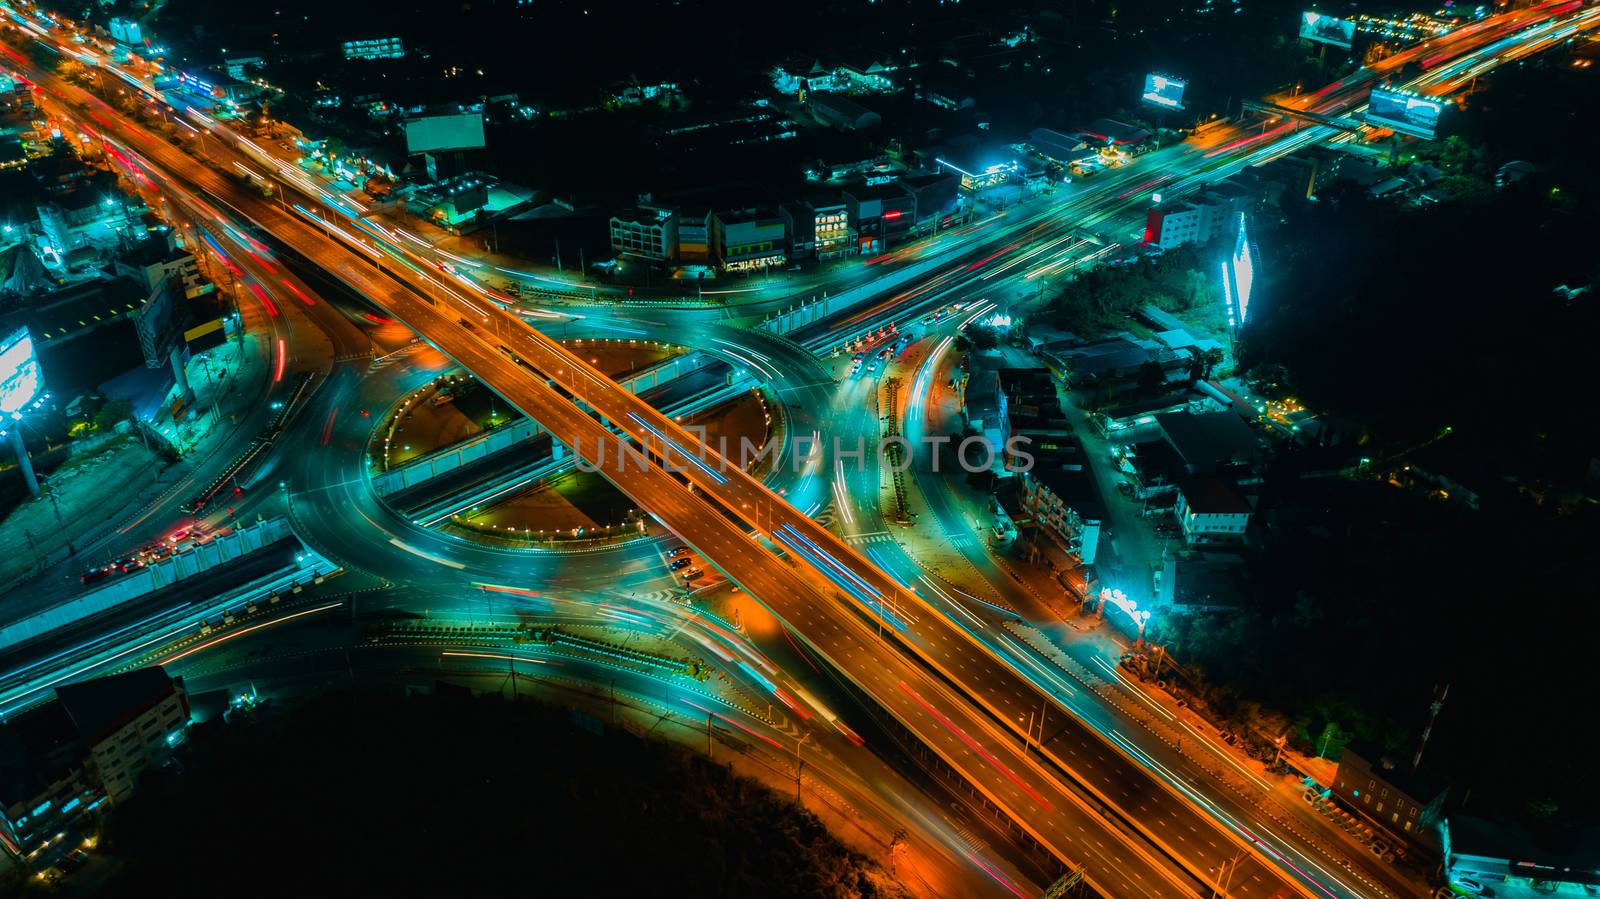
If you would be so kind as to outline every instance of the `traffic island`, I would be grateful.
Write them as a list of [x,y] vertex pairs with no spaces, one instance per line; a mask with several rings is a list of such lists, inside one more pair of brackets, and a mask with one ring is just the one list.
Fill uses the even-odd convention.
[[[572,548],[638,538],[651,532],[647,520],[627,496],[617,489],[600,473],[572,468],[499,499],[452,514],[442,526],[451,532],[500,544],[529,547]],[[761,446],[775,430],[780,407],[757,390],[749,390],[704,412],[683,416],[682,423],[693,428],[705,427],[705,439],[710,446],[740,447],[742,439]],[[736,460],[737,450],[729,450]]]

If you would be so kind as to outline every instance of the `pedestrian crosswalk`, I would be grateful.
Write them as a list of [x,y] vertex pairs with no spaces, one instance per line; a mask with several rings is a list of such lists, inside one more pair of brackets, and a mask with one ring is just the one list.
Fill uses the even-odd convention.
[[968,533],[960,533],[956,534],[946,534],[944,541],[950,546],[956,548],[966,548],[976,545],[977,539],[972,535]]
[[975,854],[982,854],[988,845],[986,841],[977,835],[970,826],[964,825],[956,828],[956,834],[959,840],[971,851]]
[[863,545],[881,543],[894,542],[894,536],[886,531],[881,531],[862,534],[845,535],[844,539],[848,543],[854,545]]

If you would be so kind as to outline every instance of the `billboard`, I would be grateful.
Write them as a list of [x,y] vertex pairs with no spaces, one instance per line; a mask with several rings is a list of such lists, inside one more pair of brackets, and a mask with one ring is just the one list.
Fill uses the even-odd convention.
[[187,322],[186,310],[179,309],[174,302],[174,279],[163,278],[143,305],[133,315],[136,334],[148,368],[156,369],[168,364],[173,351],[179,348]]
[[417,154],[457,150],[481,149],[485,146],[483,120],[481,112],[424,116],[404,122],[408,154]]
[[0,413],[9,414],[18,412],[30,403],[43,389],[42,373],[31,337],[26,327],[21,327],[0,341]]
[[1255,255],[1249,241],[1244,213],[1239,213],[1234,251],[1222,263],[1222,272],[1224,300],[1229,328],[1235,333],[1249,321],[1251,301],[1255,276]]
[[1142,97],[1145,102],[1170,109],[1183,109],[1183,94],[1186,87],[1185,81],[1158,74],[1152,73],[1146,76]]
[[1426,139],[1434,139],[1444,106],[1441,100],[1386,88],[1378,87],[1371,91],[1365,121],[1368,125],[1384,128]]
[[1304,11],[1298,37],[1308,40],[1336,46],[1345,49],[1352,49],[1355,32],[1355,23],[1350,21],[1320,14],[1312,11]]

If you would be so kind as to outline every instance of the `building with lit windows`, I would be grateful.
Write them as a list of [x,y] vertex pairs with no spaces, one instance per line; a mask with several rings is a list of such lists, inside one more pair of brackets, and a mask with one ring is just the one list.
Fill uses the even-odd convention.
[[383,37],[378,38],[347,41],[342,44],[343,57],[347,60],[401,59],[406,55],[401,37]]
[[141,773],[165,761],[189,724],[189,709],[182,685],[156,666],[57,687],[53,701],[11,718],[0,727],[0,844],[13,856],[31,862],[50,862],[49,850],[64,851],[77,845],[77,820],[108,802],[114,803],[130,796]]
[[1179,482],[1175,512],[1186,543],[1191,545],[1236,544],[1244,542],[1249,523],[1254,510],[1250,503],[1225,481],[1215,478],[1197,478]]
[[1331,796],[1343,807],[1355,813],[1406,845],[1431,855],[1440,852],[1438,831],[1447,787],[1424,771],[1420,773],[1377,744],[1357,741],[1345,746],[1331,788]]
[[0,843],[11,856],[31,861],[56,834],[65,832],[84,811],[104,800],[88,773],[82,745],[70,718],[58,702],[51,702],[12,717],[0,726]]
[[611,248],[620,256],[628,256],[656,262],[666,262],[676,254],[678,241],[677,220],[674,210],[666,207],[643,204],[636,209],[626,211],[610,217]]
[[1247,197],[1241,192],[1221,193],[1209,190],[1192,197],[1171,199],[1157,204],[1148,211],[1144,242],[1167,250],[1186,244],[1204,244],[1220,236],[1231,233],[1237,226],[1240,214],[1247,209]]
[[724,271],[756,271],[784,264],[787,258],[788,233],[785,218],[775,211],[763,209],[744,209],[718,212],[713,216],[714,238],[717,261]]
[[713,225],[711,210],[707,206],[695,205],[685,205],[677,208],[674,216],[677,230],[677,261],[681,263],[701,263],[710,261],[712,253]]
[[915,197],[898,180],[885,183],[853,186],[845,190],[844,195],[855,235],[855,251],[862,254],[875,254],[883,252],[891,245],[898,245],[909,236],[916,219]]

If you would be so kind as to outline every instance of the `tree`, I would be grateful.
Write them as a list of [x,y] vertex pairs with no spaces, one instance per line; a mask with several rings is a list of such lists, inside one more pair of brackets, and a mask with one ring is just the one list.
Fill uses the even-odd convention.
[[94,424],[97,430],[105,431],[114,429],[119,422],[131,420],[133,413],[133,407],[130,401],[122,399],[117,399],[106,402],[95,415]]

